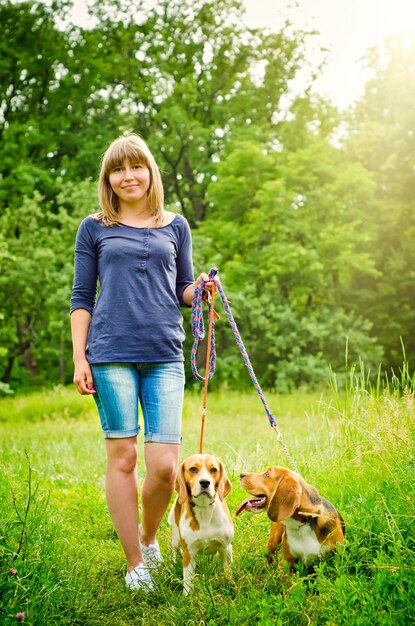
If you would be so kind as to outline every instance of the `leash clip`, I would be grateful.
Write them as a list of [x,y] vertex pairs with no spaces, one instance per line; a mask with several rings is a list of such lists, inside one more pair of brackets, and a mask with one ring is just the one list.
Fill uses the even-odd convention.
[[[202,293],[202,301],[206,302],[208,305],[208,307],[210,307],[212,303],[212,295],[211,291],[204,287]],[[213,314],[216,322],[220,319],[220,316],[215,309],[213,309]]]

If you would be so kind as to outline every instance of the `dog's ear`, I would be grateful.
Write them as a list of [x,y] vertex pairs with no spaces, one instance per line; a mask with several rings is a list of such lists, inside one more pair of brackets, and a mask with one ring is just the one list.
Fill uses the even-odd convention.
[[176,483],[175,487],[178,494],[178,501],[181,506],[188,497],[187,486],[185,480],[185,467],[183,462],[179,468],[178,475],[177,473]]
[[231,490],[232,486],[228,478],[224,467],[221,461],[220,463],[220,477],[218,485],[218,493],[220,500],[222,500],[227,497]]
[[300,504],[302,489],[300,483],[292,476],[286,474],[280,479],[272,496],[268,508],[268,517],[274,522],[281,522],[291,517]]

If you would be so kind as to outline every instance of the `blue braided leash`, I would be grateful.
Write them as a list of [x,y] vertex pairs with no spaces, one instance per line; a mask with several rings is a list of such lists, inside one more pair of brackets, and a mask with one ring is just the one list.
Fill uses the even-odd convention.
[[[194,377],[200,381],[206,382],[206,377],[201,376],[196,365],[196,358],[199,341],[204,340],[205,334],[202,306],[204,289],[207,282],[214,283],[219,294],[237,344],[242,356],[243,360],[263,405],[269,421],[270,425],[277,434],[277,438],[283,449],[294,471],[299,472],[283,440],[282,434],[279,429],[275,418],[270,410],[266,401],[260,385],[257,379],[251,363],[232,313],[226,296],[223,290],[218,274],[218,269],[214,266],[209,272],[207,281],[202,280],[195,289],[192,304],[192,332],[194,339],[191,354],[191,367]],[[209,361],[209,368],[207,374],[208,381],[211,380],[215,372],[216,364],[216,348],[215,344],[214,319],[212,319],[211,338],[211,349]],[[211,306],[210,299],[208,299],[208,309],[210,314]]]

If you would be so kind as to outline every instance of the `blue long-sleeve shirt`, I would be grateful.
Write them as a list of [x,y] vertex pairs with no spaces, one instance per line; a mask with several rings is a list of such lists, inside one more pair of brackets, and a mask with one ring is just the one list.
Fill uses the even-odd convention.
[[[194,282],[192,259],[192,246],[190,228],[184,217],[177,214],[169,225],[158,228],[139,228],[123,225],[106,226],[92,215],[83,220],[77,232],[75,248],[75,272],[70,311],[81,308],[86,309],[92,315],[87,344],[86,356],[90,363],[126,362],[171,362],[183,360],[182,344],[185,336],[180,308],[183,304],[183,292],[188,285]],[[100,289],[96,299],[98,280]]]

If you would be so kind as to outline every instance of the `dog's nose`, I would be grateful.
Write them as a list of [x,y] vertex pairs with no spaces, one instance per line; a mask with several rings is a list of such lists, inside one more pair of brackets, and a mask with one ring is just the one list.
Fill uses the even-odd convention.
[[208,488],[210,484],[210,481],[208,480],[203,480],[203,479],[199,481],[200,486],[204,489]]
[[241,473],[240,476],[241,479],[245,477],[247,475],[245,473]]

